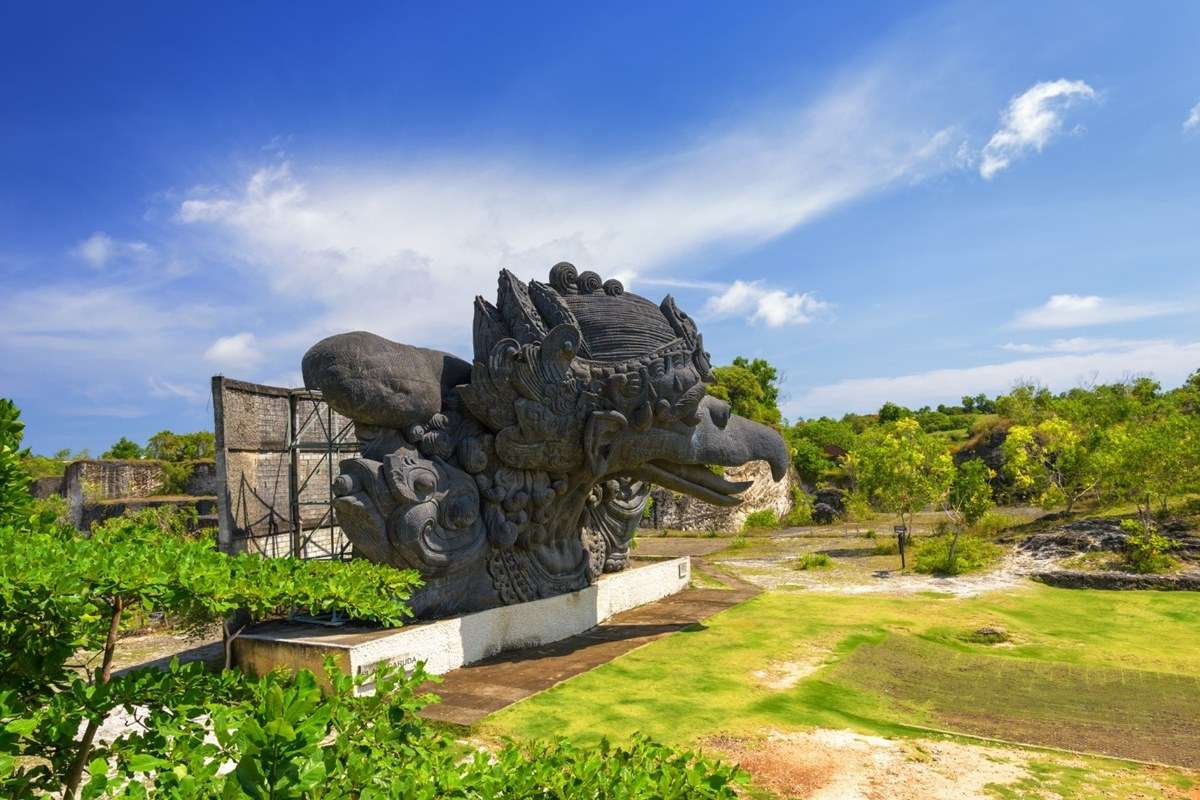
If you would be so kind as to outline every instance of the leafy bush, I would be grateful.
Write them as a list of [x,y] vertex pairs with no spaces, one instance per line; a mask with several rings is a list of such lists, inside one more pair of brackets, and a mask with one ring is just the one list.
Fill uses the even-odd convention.
[[825,553],[807,553],[791,561],[791,565],[793,569],[804,571],[806,570],[830,567],[833,561],[829,555]]
[[800,486],[793,486],[791,493],[792,507],[780,522],[784,527],[798,527],[812,524],[813,500]]
[[1168,553],[1176,547],[1175,542],[1159,533],[1153,523],[1144,523],[1137,520],[1127,519],[1121,521],[1121,529],[1127,533],[1124,556],[1127,564],[1133,571],[1144,574],[1167,572],[1178,566],[1178,561]]
[[994,540],[1009,528],[1021,523],[1020,519],[1000,513],[994,510],[989,510],[971,527],[972,532],[981,537],[988,540]]
[[47,477],[60,477],[64,475],[69,462],[53,457],[25,454],[21,460],[22,467],[32,480]]
[[776,529],[780,527],[780,519],[777,513],[771,509],[764,509],[748,514],[743,524],[743,531],[764,530]]
[[[447,798],[642,798],[731,800],[746,776],[737,769],[686,751],[674,751],[636,735],[623,748],[606,742],[588,751],[565,742],[520,744],[507,741],[494,752],[473,750],[418,717],[419,709],[436,698],[419,690],[428,677],[419,667],[410,673],[384,665],[371,674],[351,677],[326,664],[332,692],[324,695],[316,678],[306,670],[293,677],[273,674],[256,681],[228,673],[220,703],[208,703],[195,690],[215,682],[178,667],[171,674],[194,691],[182,714],[173,715],[155,706],[147,719],[145,732],[128,736],[110,760],[92,760],[85,796],[132,796],[254,798],[410,798],[420,800]],[[375,693],[361,697],[355,690],[370,682]]]
[[159,463],[163,471],[164,482],[154,494],[162,496],[187,495],[187,485],[195,469],[195,461],[182,461],[178,462],[163,461]]
[[899,552],[899,546],[898,541],[894,538],[890,538],[882,541],[877,541],[873,549],[874,555],[897,555]]
[[951,576],[976,571],[988,565],[997,559],[1002,551],[1000,547],[975,535],[966,534],[956,537],[952,535],[942,535],[925,538],[918,543],[915,549],[913,560],[913,569],[919,573]]

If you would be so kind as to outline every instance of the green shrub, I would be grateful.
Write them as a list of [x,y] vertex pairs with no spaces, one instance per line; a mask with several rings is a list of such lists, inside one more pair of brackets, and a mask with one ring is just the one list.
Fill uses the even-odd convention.
[[1021,523],[1020,519],[989,509],[971,528],[971,532],[987,540],[994,540],[1009,528]]
[[812,498],[800,486],[793,486],[791,493],[792,506],[788,513],[781,521],[785,527],[798,527],[812,524],[812,511],[813,505]]
[[877,539],[877,534],[874,529],[864,529],[860,534],[861,538],[872,539]]
[[1153,523],[1143,523],[1137,520],[1127,519],[1121,521],[1121,529],[1127,533],[1124,556],[1127,564],[1133,571],[1145,574],[1167,572],[1178,566],[1178,561],[1168,553],[1176,547],[1176,543],[1159,533]]
[[833,561],[827,553],[807,553],[797,558],[792,560],[790,565],[793,569],[803,571],[813,569],[827,568],[832,565]]
[[742,531],[765,530],[776,529],[780,527],[780,519],[777,513],[772,509],[765,509],[748,514],[744,522]]
[[853,492],[846,495],[844,499],[845,513],[846,520],[862,522],[868,520],[875,516],[875,512],[870,503],[870,499],[864,494],[860,492]]
[[878,556],[887,555],[898,555],[899,551],[898,541],[894,538],[877,541],[873,549],[873,553]]
[[22,457],[22,466],[33,480],[45,477],[62,477],[69,462],[50,457],[29,454]]
[[726,549],[731,550],[739,550],[744,549],[749,546],[749,541],[744,533],[740,533],[732,538]]
[[160,461],[159,466],[163,469],[164,482],[154,494],[162,496],[187,495],[187,485],[194,471],[195,461],[181,461],[177,462],[165,461]]
[[913,555],[913,569],[919,573],[951,576],[979,570],[996,560],[1002,551],[1000,547],[978,536],[970,534],[962,534],[957,537],[957,543],[954,535],[944,535],[928,537],[920,541],[915,548]]

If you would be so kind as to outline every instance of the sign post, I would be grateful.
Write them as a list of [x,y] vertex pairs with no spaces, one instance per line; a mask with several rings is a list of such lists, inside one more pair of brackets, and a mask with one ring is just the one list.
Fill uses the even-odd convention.
[[905,548],[907,533],[907,526],[902,524],[894,526],[894,532],[896,533],[899,553],[901,560],[901,565],[902,569],[906,569]]

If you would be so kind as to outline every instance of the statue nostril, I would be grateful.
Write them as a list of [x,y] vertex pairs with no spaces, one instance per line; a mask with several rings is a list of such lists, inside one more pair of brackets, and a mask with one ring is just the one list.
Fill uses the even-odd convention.
[[715,401],[710,404],[710,415],[715,425],[719,428],[724,429],[729,421],[731,410],[729,404],[723,401]]

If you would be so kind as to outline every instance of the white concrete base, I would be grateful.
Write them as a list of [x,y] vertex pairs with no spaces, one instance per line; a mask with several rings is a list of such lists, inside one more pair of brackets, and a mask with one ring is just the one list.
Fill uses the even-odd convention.
[[255,627],[236,638],[233,645],[234,662],[246,671],[261,675],[275,668],[307,668],[323,678],[323,660],[331,655],[342,670],[354,674],[370,673],[380,661],[409,666],[424,661],[426,671],[439,675],[504,651],[550,643],[584,632],[616,614],[674,594],[687,586],[690,579],[690,559],[676,558],[631,568],[601,577],[597,584],[573,593],[395,629],[367,628],[330,628],[317,625],[277,622]]

